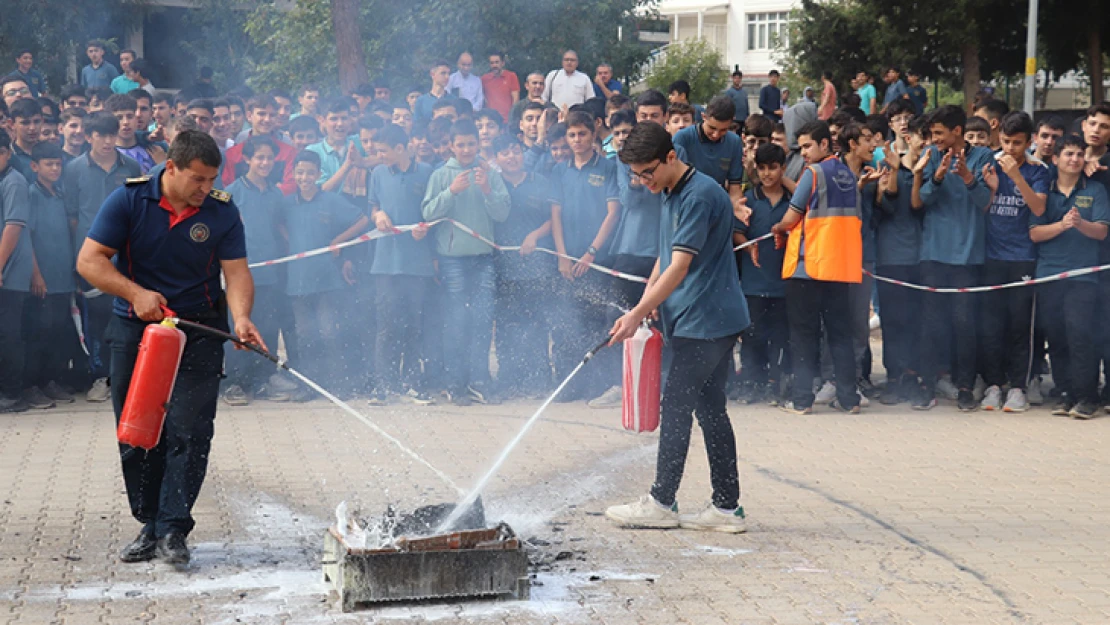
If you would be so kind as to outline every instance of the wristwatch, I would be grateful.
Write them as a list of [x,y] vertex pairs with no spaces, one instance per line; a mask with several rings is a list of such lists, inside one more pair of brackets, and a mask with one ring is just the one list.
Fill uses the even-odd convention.
[[596,257],[598,250],[592,245],[588,248],[587,253]]

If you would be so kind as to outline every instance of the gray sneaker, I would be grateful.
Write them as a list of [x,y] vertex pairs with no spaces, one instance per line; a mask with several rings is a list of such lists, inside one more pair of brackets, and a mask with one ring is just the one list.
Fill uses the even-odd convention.
[[836,385],[829,381],[825,381],[821,388],[817,392],[815,395],[814,403],[819,404],[829,404],[836,399]]
[[110,388],[107,378],[99,378],[94,381],[92,386],[88,391],[86,397],[87,401],[95,403],[106,402],[110,397]]
[[935,388],[937,396],[946,399],[955,401],[958,397],[959,391],[951,380],[950,376],[947,375],[940,378],[937,382]]
[[72,393],[61,387],[57,382],[51,381],[42,389],[43,393],[48,397],[58,403],[73,403],[75,399]]
[[980,409],[987,411],[997,411],[1002,409],[1001,390],[997,385],[990,385],[984,392],[980,405]]
[[36,386],[24,391],[22,398],[32,409],[48,409],[53,408],[57,405],[53,400],[48,397]]
[[623,399],[623,391],[621,386],[613,386],[598,397],[587,402],[587,406],[591,408],[606,408],[621,407]]
[[1020,388],[1011,388],[1008,392],[1006,401],[1003,407],[1003,411],[1009,413],[1017,413],[1024,412],[1028,409],[1028,405],[1026,395]]
[[1029,382],[1025,394],[1029,404],[1035,406],[1043,405],[1044,401],[1044,396],[1042,390],[1042,384],[1040,376],[1034,376]]
[[223,394],[223,398],[226,403],[231,406],[244,406],[249,405],[250,400],[240,385],[236,384],[232,384]]

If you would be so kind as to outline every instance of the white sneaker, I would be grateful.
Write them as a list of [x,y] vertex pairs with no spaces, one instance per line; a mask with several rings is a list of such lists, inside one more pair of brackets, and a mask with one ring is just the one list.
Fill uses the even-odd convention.
[[621,407],[623,399],[623,391],[621,386],[613,386],[598,397],[587,402],[588,407],[593,408],[606,408]]
[[1041,386],[1041,378],[1038,376],[1034,376],[1029,382],[1025,394],[1029,404],[1035,406],[1041,406],[1044,402],[1044,397]]
[[994,411],[1002,409],[1001,390],[997,385],[990,385],[984,392],[980,405],[980,409],[987,411]]
[[110,397],[110,389],[107,378],[99,378],[94,381],[92,386],[88,391],[86,396],[87,402],[106,402]]
[[828,404],[832,402],[836,397],[836,385],[830,381],[826,381],[816,394],[814,401],[815,403]]
[[297,390],[297,384],[283,375],[278,373],[270,375],[269,384],[274,390],[283,391],[287,393]]
[[687,529],[722,532],[727,533],[741,533],[746,532],[745,514],[742,506],[733,511],[724,511],[711,505],[706,509],[697,515],[680,515],[680,528]]
[[878,330],[881,326],[881,320],[879,315],[872,315],[869,320],[869,327],[871,331]]
[[1028,409],[1028,404],[1025,393],[1019,388],[1011,388],[1008,393],[1006,401],[1003,407],[1003,411],[1009,413],[1017,413],[1024,412]]
[[981,401],[985,396],[987,389],[987,385],[981,376],[977,376],[972,390],[973,396],[976,401]]
[[958,397],[958,390],[951,380],[950,376],[945,375],[938,380],[935,388],[937,395],[945,399],[955,401]]
[[625,505],[612,506],[606,510],[606,516],[624,527],[630,528],[671,529],[678,528],[680,524],[676,504],[668,508],[659,503],[650,495],[645,495],[636,502]]

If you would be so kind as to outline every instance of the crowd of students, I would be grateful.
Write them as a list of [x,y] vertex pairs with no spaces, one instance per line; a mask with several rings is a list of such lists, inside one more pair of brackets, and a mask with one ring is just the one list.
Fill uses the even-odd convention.
[[[1019,411],[1046,401],[1039,382],[1051,363],[1053,413],[1089,419],[1110,402],[1110,391],[1099,394],[1100,362],[1110,361],[1110,338],[1094,321],[1110,305],[1110,279],[1094,273],[1039,285],[978,293],[927,293],[870,278],[875,275],[933,287],[967,288],[1040,277],[1108,262],[1110,104],[1093,106],[1072,132],[1049,116],[1038,122],[992,98],[976,103],[972,118],[955,105],[926,110],[924,89],[891,67],[882,104],[868,73],[852,81],[857,91],[839,98],[829,79],[818,101],[808,88],[794,104],[779,91],[776,71],[758,96],[759,113],[752,114],[738,68],[729,87],[702,107],[691,103],[686,81],[629,97],[606,64],[590,79],[569,50],[556,71],[528,74],[523,87],[500,53],[489,54],[487,74],[476,76],[471,53],[430,67],[430,84],[396,96],[384,82],[332,97],[315,85],[258,94],[243,86],[219,97],[207,81],[177,94],[154,90],[134,52],[120,54],[124,75],[104,59],[104,45],[91,41],[80,83],[53,91],[33,66],[33,50],[19,51],[16,70],[0,81],[0,266],[0,412],[48,408],[86,389],[88,401],[108,400],[104,335],[112,304],[74,274],[74,257],[104,199],[131,179],[158,175],[175,134],[191,128],[211,134],[225,153],[218,182],[242,212],[251,263],[343,243],[373,228],[388,236],[336,252],[255,269],[255,322],[266,340],[331,389],[381,405],[400,399],[422,404],[445,400],[460,404],[545,395],[643,294],[643,284],[588,269],[594,263],[646,278],[659,255],[661,198],[616,157],[637,124],[658,123],[671,134],[678,157],[726,188],[734,209],[734,245],[773,234],[735,254],[751,323],[740,338],[741,367],[730,382],[730,398],[808,414],[816,403],[856,412],[872,400],[929,409],[945,396],[964,409]],[[260,358],[239,352],[228,355],[225,402],[309,400],[312,393],[275,375]],[[594,366],[559,397],[600,407],[619,405],[621,394],[617,350],[604,350]],[[870,382],[872,310],[881,321],[887,382],[881,390]],[[394,227],[454,219],[488,240],[521,249],[503,253],[447,222],[396,232]],[[534,251],[540,246],[579,259],[575,262]]]

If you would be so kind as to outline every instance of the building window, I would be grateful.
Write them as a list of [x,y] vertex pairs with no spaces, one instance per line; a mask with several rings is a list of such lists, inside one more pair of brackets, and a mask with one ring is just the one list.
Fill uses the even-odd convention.
[[769,13],[751,13],[747,15],[747,50],[769,50],[781,44],[787,44],[789,12],[771,12]]

